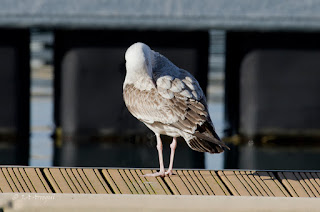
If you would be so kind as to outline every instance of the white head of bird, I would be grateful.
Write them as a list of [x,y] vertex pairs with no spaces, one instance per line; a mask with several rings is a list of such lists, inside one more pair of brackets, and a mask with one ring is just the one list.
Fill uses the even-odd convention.
[[129,47],[125,53],[126,67],[127,72],[126,77],[126,82],[129,83],[134,83],[139,81],[140,80],[135,77],[139,76],[150,77],[151,80],[152,76],[152,65],[154,57],[154,51],[150,49],[150,47],[144,43],[138,42]]

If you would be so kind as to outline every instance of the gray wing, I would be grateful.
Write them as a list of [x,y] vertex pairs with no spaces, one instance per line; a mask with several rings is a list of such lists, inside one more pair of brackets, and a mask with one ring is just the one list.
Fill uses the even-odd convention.
[[127,84],[124,88],[123,96],[128,109],[136,118],[145,123],[150,124],[160,124],[172,126],[187,133],[194,134],[198,124],[204,123],[207,119],[208,114],[204,105],[200,102],[185,96],[190,96],[190,93],[182,89],[180,92],[173,92],[169,89],[160,88],[161,92],[159,92],[159,87],[148,90],[141,90],[137,88],[132,84]]
[[153,80],[157,90],[160,98],[166,99],[166,101],[170,102],[169,107],[172,111],[174,118],[174,122],[169,123],[173,126],[184,132],[193,134],[196,130],[198,126],[209,120],[211,124],[207,108],[205,97],[203,92],[199,84],[195,78],[188,72],[175,66],[172,62],[162,55],[158,53],[154,52],[153,75]]

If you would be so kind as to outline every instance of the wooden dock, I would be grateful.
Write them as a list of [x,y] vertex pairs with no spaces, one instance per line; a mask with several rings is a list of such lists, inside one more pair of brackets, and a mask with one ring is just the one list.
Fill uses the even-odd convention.
[[74,194],[137,194],[160,195],[203,195],[226,196],[257,196],[280,197],[320,197],[320,172],[312,171],[264,171],[242,170],[175,170],[172,176],[163,178],[147,177],[142,177],[143,174],[155,172],[157,170],[145,169],[132,169],[78,168],[57,168],[11,167],[0,167],[0,193],[51,193]]

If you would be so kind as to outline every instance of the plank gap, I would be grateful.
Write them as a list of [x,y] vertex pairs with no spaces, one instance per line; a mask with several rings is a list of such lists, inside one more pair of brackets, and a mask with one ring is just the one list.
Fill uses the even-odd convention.
[[[217,177],[218,175],[218,177],[225,186],[229,193],[233,196],[241,196],[239,192],[237,190],[233,184],[228,178],[225,174],[224,171],[218,171]],[[234,192],[232,192],[231,188],[228,187],[231,186],[233,188]],[[221,174],[221,175],[219,174],[220,172]],[[226,182],[224,180],[225,178]],[[231,185],[228,185],[229,184]]]
[[[55,193],[63,193],[59,185],[56,180],[52,175],[52,173],[51,173],[49,168],[46,168],[46,169],[48,173],[49,176],[48,176],[44,173],[44,171],[43,169],[44,176],[48,183],[48,184],[51,188],[54,194]],[[53,181],[57,187],[58,192],[55,191],[56,189],[55,190],[52,183],[51,183],[49,178],[47,177],[49,177],[50,175],[50,177]]]
[[[44,188],[47,192],[48,193],[55,193],[53,188],[49,181],[46,177],[44,172],[43,169],[39,168],[37,168],[34,170],[36,174],[38,177],[38,178],[42,184]],[[30,169],[32,169],[31,167]],[[27,170],[26,171],[27,173]],[[28,176],[29,178],[29,175]]]

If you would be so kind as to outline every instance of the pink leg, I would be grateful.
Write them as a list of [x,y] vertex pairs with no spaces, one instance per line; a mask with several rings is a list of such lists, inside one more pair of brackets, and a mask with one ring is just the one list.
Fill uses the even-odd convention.
[[160,134],[154,134],[156,135],[157,143],[157,147],[156,145],[158,152],[160,168],[160,171],[152,174],[147,174],[142,176],[150,176],[159,177],[157,176],[163,177],[165,176],[165,172],[163,160],[163,152],[162,154],[163,147],[161,139]]
[[174,137],[172,143],[170,145],[171,150],[170,157],[170,161],[168,170],[165,173],[165,175],[170,175],[168,176],[172,175],[173,164],[174,158],[175,150],[177,146],[177,139],[178,138]]

